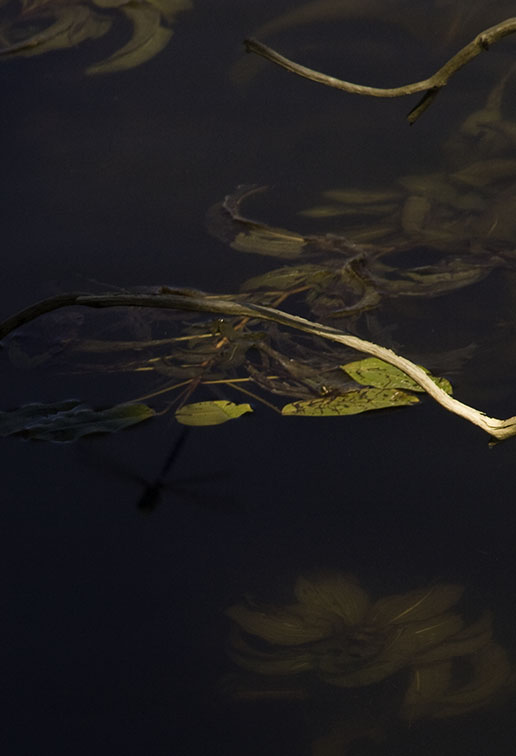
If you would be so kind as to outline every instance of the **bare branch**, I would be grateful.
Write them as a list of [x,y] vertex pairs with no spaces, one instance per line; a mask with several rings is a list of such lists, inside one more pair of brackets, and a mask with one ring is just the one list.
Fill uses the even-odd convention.
[[301,65],[281,55],[271,48],[254,39],[248,39],[244,41],[247,51],[256,53],[291,72],[316,82],[354,94],[389,98],[403,96],[425,91],[425,94],[420,102],[408,115],[408,121],[412,124],[433,101],[441,88],[446,85],[451,76],[482,52],[488,50],[491,45],[506,36],[516,32],[516,18],[510,18],[481,32],[468,44],[460,50],[435,73],[430,77],[421,81],[393,88],[380,88],[356,84],[333,77]]
[[464,418],[498,440],[503,440],[516,435],[516,416],[504,420],[488,417],[482,412],[460,402],[447,394],[417,365],[386,348],[324,325],[270,307],[237,301],[229,296],[213,296],[197,290],[164,288],[161,294],[103,294],[93,295],[81,293],[73,293],[47,299],[34,304],[0,324],[0,339],[24,324],[47,312],[66,306],[74,305],[98,308],[128,306],[177,309],[198,312],[204,312],[267,320],[339,343],[383,360],[401,370],[418,384],[436,401],[447,410]]

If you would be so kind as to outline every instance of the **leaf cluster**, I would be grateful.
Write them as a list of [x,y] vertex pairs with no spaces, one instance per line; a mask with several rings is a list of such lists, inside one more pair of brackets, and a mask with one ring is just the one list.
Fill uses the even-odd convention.
[[232,623],[229,650],[230,658],[243,670],[255,676],[247,676],[247,693],[251,696],[258,677],[277,678],[278,686],[294,676],[287,689],[298,689],[310,698],[319,689],[310,683],[315,678],[332,687],[348,689],[376,685],[405,669],[411,673],[398,712],[399,718],[411,721],[426,718],[440,718],[458,715],[486,706],[510,681],[511,667],[505,650],[493,640],[492,616],[486,612],[468,626],[455,608],[464,590],[456,584],[439,584],[373,600],[354,577],[337,571],[297,577],[294,587],[294,600],[285,605],[275,606],[256,602],[235,604],[225,611]]

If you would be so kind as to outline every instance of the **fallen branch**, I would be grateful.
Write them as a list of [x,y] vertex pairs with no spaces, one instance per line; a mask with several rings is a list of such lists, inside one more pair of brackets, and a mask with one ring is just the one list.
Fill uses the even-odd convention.
[[253,52],[297,75],[325,85],[355,94],[377,97],[398,97],[425,91],[423,98],[410,112],[407,117],[411,125],[421,115],[433,101],[439,92],[447,83],[451,76],[482,52],[488,50],[491,45],[506,36],[516,32],[516,18],[510,18],[481,32],[469,43],[460,50],[435,73],[430,77],[421,81],[393,88],[380,88],[355,84],[322,73],[301,65],[285,57],[266,45],[254,39],[246,39],[244,43],[248,52]]
[[516,435],[516,416],[503,420],[489,417],[484,413],[458,401],[439,388],[421,368],[387,348],[345,333],[337,329],[269,307],[239,301],[229,296],[212,296],[200,291],[188,289],[170,289],[166,287],[158,294],[104,294],[70,293],[43,300],[21,311],[0,324],[0,340],[19,327],[45,313],[67,306],[81,306],[97,308],[112,307],[145,307],[210,313],[267,320],[339,343],[383,360],[401,370],[418,384],[436,401],[447,410],[462,417],[480,428],[497,440],[503,440]]

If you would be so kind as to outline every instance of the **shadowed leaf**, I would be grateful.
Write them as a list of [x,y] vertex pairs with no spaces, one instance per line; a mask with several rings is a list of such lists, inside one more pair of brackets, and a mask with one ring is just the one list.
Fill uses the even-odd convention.
[[143,421],[155,415],[155,410],[143,404],[122,404],[103,410],[96,410],[88,407],[77,400],[67,400],[51,404],[34,403],[26,405],[14,411],[0,413],[0,436],[20,434],[27,438],[57,442],[72,442],[83,436],[98,433],[112,433]]

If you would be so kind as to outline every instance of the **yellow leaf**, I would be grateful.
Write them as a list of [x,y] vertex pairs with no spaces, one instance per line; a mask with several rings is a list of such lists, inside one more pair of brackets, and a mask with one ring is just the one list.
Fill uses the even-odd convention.
[[217,425],[239,417],[244,414],[253,411],[250,405],[246,403],[238,405],[232,402],[225,400],[216,400],[193,403],[185,405],[175,412],[176,420],[183,425],[196,426],[206,426]]
[[336,416],[351,415],[378,409],[414,404],[419,401],[416,397],[395,389],[366,388],[334,397],[326,397],[302,400],[285,405],[282,409],[282,415],[315,416]]
[[[424,392],[423,388],[401,370],[378,358],[371,357],[345,364],[340,366],[349,376],[359,384],[381,388],[396,388],[420,392]],[[452,388],[450,383],[446,379],[432,376],[426,368],[421,368],[442,390],[451,395],[452,393]]]

